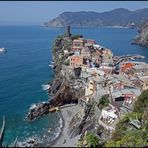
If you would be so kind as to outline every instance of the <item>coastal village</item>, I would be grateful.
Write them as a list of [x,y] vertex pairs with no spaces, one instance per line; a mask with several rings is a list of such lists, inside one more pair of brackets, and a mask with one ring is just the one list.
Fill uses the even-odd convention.
[[[63,76],[72,88],[73,90],[77,91],[78,97],[78,105],[80,110],[77,116],[82,116],[79,118],[74,116],[70,122],[69,126],[74,122],[74,118],[76,118],[77,122],[81,120],[79,127],[81,123],[86,123],[86,112],[88,112],[88,106],[93,106],[93,115],[91,115],[90,120],[92,120],[94,125],[93,128],[89,129],[91,131],[92,130],[97,136],[97,128],[101,127],[105,129],[109,133],[108,138],[110,137],[120,119],[128,113],[132,112],[133,108],[133,105],[142,91],[148,89],[148,64],[144,62],[139,62],[135,59],[142,59],[145,57],[138,55],[114,56],[111,50],[100,45],[94,40],[90,39],[86,39],[81,36],[77,36],[75,39],[71,40],[70,26],[68,26],[67,31],[64,38],[68,41],[72,42],[69,49],[64,49],[59,57],[69,55],[63,60],[62,65],[61,72]],[[131,120],[131,122],[134,126],[138,126],[137,123]],[[83,136],[87,134],[87,127],[84,131]],[[76,129],[76,125],[73,125],[71,130]],[[87,142],[86,141],[80,146],[86,146]],[[81,122],[85,119],[85,122]]]
[[[31,107],[26,119],[30,121],[49,113],[56,112],[61,116],[64,123],[63,126],[61,135],[54,144],[49,144],[49,146],[56,147],[90,147],[87,141],[87,137],[88,133],[92,133],[101,141],[100,145],[111,138],[112,134],[115,130],[117,125],[122,118],[133,111],[133,106],[139,96],[143,91],[148,89],[148,64],[137,60],[138,59],[143,59],[145,56],[137,55],[131,55],[115,56],[111,50],[101,45],[92,39],[87,39],[80,35],[72,35],[70,31],[70,26],[68,26],[65,34],[61,36],[58,36],[53,45],[53,57],[55,77],[49,88],[49,93],[53,98],[47,102],[40,103]],[[137,118],[135,119],[130,118],[130,124],[134,127],[138,129],[140,128],[140,122]],[[32,139],[22,144],[25,146],[29,146],[34,147],[38,142]],[[3,140],[5,122],[3,119],[3,127],[0,136],[0,141]],[[17,140],[15,140],[14,145],[18,146]]]

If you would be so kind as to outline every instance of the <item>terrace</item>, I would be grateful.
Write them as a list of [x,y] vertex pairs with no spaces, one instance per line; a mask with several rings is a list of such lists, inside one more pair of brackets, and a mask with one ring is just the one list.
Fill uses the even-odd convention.
[[110,104],[108,105],[110,106],[105,107],[102,111],[101,115],[99,119],[99,124],[100,124],[106,128],[108,130],[114,130],[115,129],[115,125],[118,121],[119,120],[118,117],[117,109],[113,106]]

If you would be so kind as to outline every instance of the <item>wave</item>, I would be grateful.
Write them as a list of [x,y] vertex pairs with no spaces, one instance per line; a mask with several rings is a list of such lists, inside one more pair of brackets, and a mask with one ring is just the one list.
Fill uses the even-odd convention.
[[41,85],[43,90],[47,90],[51,87],[50,86],[49,84],[44,84],[42,85]]
[[58,112],[59,119],[58,124],[56,126],[56,130],[54,132],[54,136],[50,139],[50,143],[51,145],[54,144],[55,141],[58,140],[58,139],[60,136],[62,132],[62,128],[64,127],[64,122],[61,114],[59,113]]

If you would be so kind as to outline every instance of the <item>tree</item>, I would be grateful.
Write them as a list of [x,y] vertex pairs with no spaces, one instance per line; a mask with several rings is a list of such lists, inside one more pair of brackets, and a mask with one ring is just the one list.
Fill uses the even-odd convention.
[[70,64],[70,60],[65,60],[64,64],[67,66],[71,65]]
[[98,107],[101,109],[106,106],[108,106],[110,101],[109,100],[107,95],[104,95],[104,97],[103,95],[99,101]]
[[86,138],[87,142],[89,147],[95,147],[99,146],[99,140],[97,136],[95,134],[91,133],[87,133]]
[[148,109],[148,89],[144,91],[143,91],[139,97],[138,98],[134,105],[134,111],[137,112],[143,113],[145,110],[146,109]]

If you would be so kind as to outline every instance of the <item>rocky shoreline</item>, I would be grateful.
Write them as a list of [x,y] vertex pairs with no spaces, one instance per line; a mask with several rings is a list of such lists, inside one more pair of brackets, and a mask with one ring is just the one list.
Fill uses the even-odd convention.
[[[78,100],[82,95],[80,90],[74,89],[73,84],[73,79],[68,76],[63,75],[62,70],[62,65],[69,55],[62,55],[62,59],[60,56],[64,49],[67,49],[67,41],[71,42],[72,41],[72,37],[70,36],[68,37],[65,35],[61,36],[58,36],[54,43],[53,50],[53,64],[54,62],[53,70],[55,75],[53,80],[50,84],[49,82],[50,87],[48,92],[52,99],[46,102],[42,102],[38,104],[31,107],[26,119],[29,121],[32,121],[44,115],[48,114],[50,109],[56,107],[60,107],[67,104],[78,104]],[[66,143],[66,146],[72,146],[70,145],[72,144],[64,142],[64,144],[62,141],[64,137],[73,143],[75,143],[80,138],[80,134],[83,128],[82,124],[86,121],[87,115],[83,115],[85,116],[81,123],[78,122],[77,128],[69,130],[69,123],[66,121],[68,116],[68,112],[72,112],[69,118],[68,117],[69,121],[72,120],[73,116],[77,113],[78,110],[73,108],[79,108],[74,106],[70,107],[62,109],[62,111],[59,111],[60,118],[62,119],[62,124],[61,131],[57,137],[52,141],[49,144],[49,146],[58,147],[56,146],[61,146],[62,143],[65,147],[65,143]],[[70,136],[71,133],[75,133],[73,136]],[[69,132],[69,135],[66,133]],[[65,134],[64,135],[64,136],[61,135]],[[76,133],[75,132],[76,129]]]
[[148,22],[147,21],[145,22],[140,26],[139,31],[138,29],[139,34],[133,39],[132,44],[134,44],[142,46],[148,48]]

